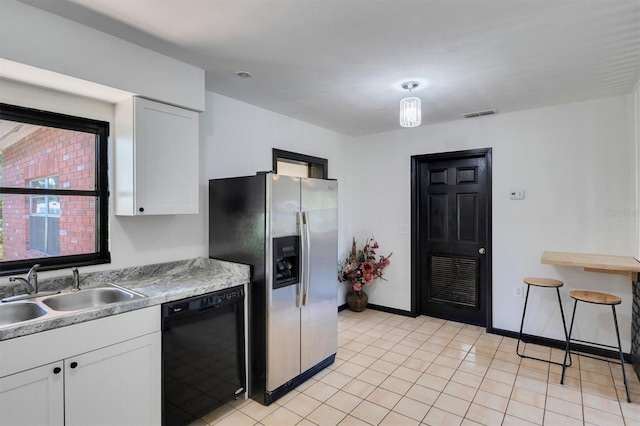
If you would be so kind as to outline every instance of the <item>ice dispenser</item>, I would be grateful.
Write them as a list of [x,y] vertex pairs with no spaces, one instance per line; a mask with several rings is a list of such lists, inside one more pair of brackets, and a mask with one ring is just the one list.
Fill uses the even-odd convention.
[[273,288],[275,289],[295,284],[299,282],[300,261],[299,256],[299,236],[288,236],[273,239],[274,266],[273,269],[274,273]]

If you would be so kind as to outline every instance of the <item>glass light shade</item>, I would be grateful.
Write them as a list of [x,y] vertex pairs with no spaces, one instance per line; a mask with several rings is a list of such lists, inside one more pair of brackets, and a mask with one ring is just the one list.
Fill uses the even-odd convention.
[[400,125],[403,127],[418,127],[421,123],[421,100],[416,97],[408,97],[400,100]]

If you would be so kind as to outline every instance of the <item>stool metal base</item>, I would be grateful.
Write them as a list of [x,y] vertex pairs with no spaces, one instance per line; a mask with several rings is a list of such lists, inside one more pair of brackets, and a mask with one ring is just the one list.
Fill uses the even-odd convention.
[[[563,363],[543,359],[521,354],[519,349],[521,340],[523,342],[522,336],[523,332],[523,328],[526,312],[531,284],[525,283],[527,284],[527,288],[520,328],[516,350],[517,355],[523,358],[536,360],[546,362],[552,364],[558,365],[563,367],[563,372],[565,367],[570,367],[572,364],[572,360],[569,354],[569,364],[566,364],[567,360],[565,355]],[[558,287],[555,287],[557,294],[563,325],[563,330],[565,335],[565,339],[569,339],[568,338],[566,323],[563,308]]]
[[[596,346],[606,348],[618,349],[625,387],[627,398],[627,402],[631,404],[631,401],[625,368],[624,356],[623,355],[616,312],[615,305],[611,305],[612,310],[618,345],[617,347],[598,343],[575,339],[571,339],[572,332],[575,316],[578,300],[575,299],[569,334],[567,338],[564,361],[566,362],[567,358],[571,356],[570,345],[571,341],[590,344]],[[560,383],[563,384],[564,380],[566,367],[563,367],[563,369]]]

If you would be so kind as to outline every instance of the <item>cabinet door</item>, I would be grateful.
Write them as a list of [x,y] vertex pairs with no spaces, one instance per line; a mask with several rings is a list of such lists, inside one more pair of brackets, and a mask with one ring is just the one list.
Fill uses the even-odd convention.
[[110,346],[65,360],[65,424],[69,426],[76,425],[156,425],[161,423],[161,341],[160,332],[151,334]]
[[4,377],[0,379],[0,425],[4,426],[33,425],[64,425],[64,391],[63,364],[61,360],[60,362],[49,364]]
[[180,108],[140,98],[134,98],[135,176],[135,200],[134,213],[146,215],[163,214],[177,214],[198,213],[199,201],[198,193],[199,177],[199,144],[198,113]]

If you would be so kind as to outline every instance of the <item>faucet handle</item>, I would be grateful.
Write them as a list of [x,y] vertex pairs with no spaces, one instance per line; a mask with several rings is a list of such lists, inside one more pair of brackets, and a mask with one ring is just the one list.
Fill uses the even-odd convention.
[[32,277],[37,278],[37,269],[42,265],[38,264],[34,264],[30,269],[27,274],[27,279],[29,279]]
[[72,271],[73,279],[73,284],[72,291],[77,291],[81,290],[80,287],[80,279],[79,272],[77,267],[74,267],[70,270]]

